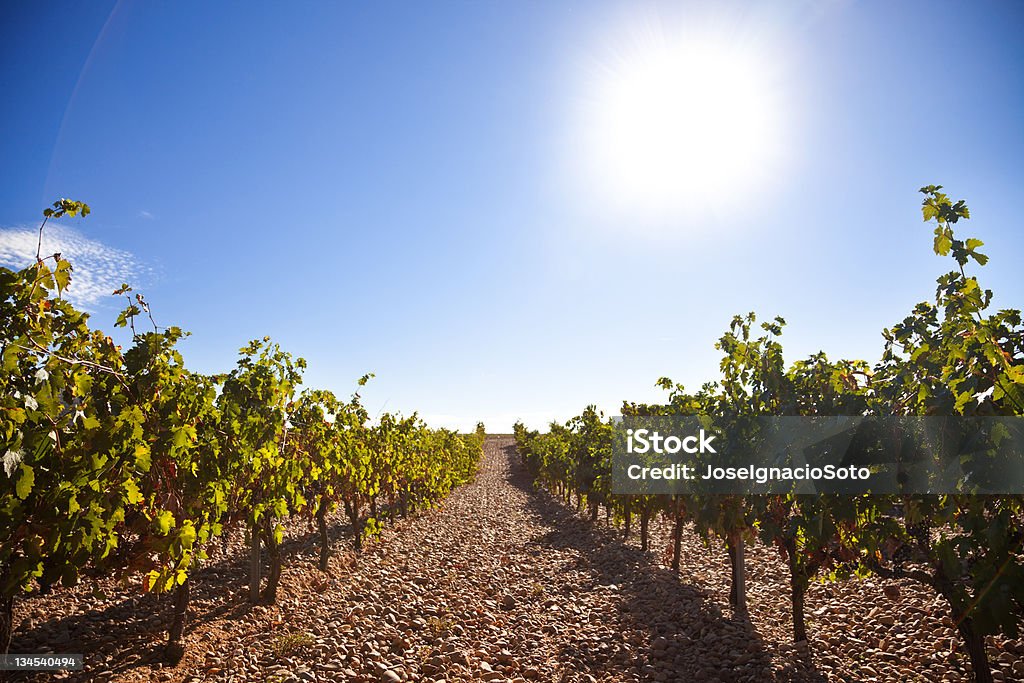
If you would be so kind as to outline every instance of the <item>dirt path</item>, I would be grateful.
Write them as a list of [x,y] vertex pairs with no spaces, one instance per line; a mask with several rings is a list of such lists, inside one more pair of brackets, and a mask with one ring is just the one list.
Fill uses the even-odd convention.
[[[652,565],[651,556],[618,541],[612,530],[592,526],[532,487],[519,465],[510,438],[488,438],[481,470],[474,482],[453,494],[442,507],[401,525],[358,557],[339,557],[329,582],[296,582],[299,573],[291,570],[280,606],[256,609],[241,618],[237,630],[207,658],[173,674],[188,680],[372,681],[511,680],[573,681],[688,680],[723,668],[722,651],[734,655],[736,672],[721,680],[760,681],[771,677],[758,641],[745,626],[723,619],[704,593],[682,584],[674,574]],[[682,643],[677,637],[685,632],[707,640]],[[190,651],[206,651],[207,644],[190,641]]]

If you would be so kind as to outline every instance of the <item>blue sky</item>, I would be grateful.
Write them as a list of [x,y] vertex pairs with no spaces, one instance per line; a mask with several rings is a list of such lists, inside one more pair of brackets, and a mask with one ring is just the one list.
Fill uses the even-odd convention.
[[[979,275],[1003,307],[1022,307],[1024,242],[1016,209],[1024,181],[1024,6],[1018,3],[842,2],[704,4],[564,2],[541,3],[16,3],[0,8],[1,183],[0,260],[17,260],[24,229],[59,195],[89,202],[94,214],[52,234],[80,262],[82,301],[99,327],[110,329],[118,305],[95,294],[122,274],[147,295],[161,324],[177,324],[194,333],[182,346],[189,366],[209,372],[229,369],[246,340],[267,334],[308,361],[307,383],[347,395],[365,371],[378,375],[363,393],[371,410],[419,411],[433,424],[465,427],[482,418],[492,430],[508,430],[517,417],[536,427],[577,414],[589,402],[614,413],[622,400],[655,401],[654,381],[665,374],[694,388],[717,373],[715,342],[735,312],[787,317],[785,344],[790,360],[824,348],[832,357],[878,358],[881,330],[934,293],[934,278],[949,266],[930,252],[930,231],[920,222],[918,186],[937,182],[969,203],[974,217],[963,230],[984,240],[993,261]],[[743,152],[714,180],[691,174],[671,195],[648,195],[662,168],[609,153],[602,116],[622,102],[602,98],[616,78],[628,84],[645,56],[695,43],[714,46],[692,69],[715,81],[715,54],[737,55],[760,96],[741,92],[734,131],[771,108],[754,157]],[[639,122],[619,140],[663,143],[665,136]],[[681,89],[670,72],[663,90]]]

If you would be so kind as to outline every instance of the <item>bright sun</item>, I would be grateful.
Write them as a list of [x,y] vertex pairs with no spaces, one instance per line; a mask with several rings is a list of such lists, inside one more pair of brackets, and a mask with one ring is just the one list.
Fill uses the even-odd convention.
[[690,41],[684,44],[651,46],[621,59],[612,67],[604,69],[586,99],[582,124],[587,171],[602,196],[633,212],[671,216],[699,205],[714,209],[748,190],[777,169],[773,167],[778,150],[780,130],[780,105],[763,61],[723,42]]

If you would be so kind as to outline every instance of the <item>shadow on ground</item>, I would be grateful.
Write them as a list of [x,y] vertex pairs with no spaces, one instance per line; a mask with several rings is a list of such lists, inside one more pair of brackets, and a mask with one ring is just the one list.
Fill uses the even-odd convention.
[[[16,618],[24,621],[27,613],[32,624],[29,628],[16,628],[10,649],[11,653],[51,653],[84,654],[85,670],[70,673],[66,681],[107,680],[141,667],[150,667],[163,661],[168,628],[172,618],[171,595],[131,593],[129,589],[107,585],[114,592],[109,600],[95,596],[84,586],[69,589],[57,588],[49,595],[30,594],[16,603]],[[203,631],[204,627],[221,620],[233,621],[244,617],[252,608],[244,593],[248,582],[248,559],[243,547],[215,542],[210,547],[216,551],[214,559],[192,574],[191,600],[186,635]],[[300,522],[291,532],[282,547],[285,577],[289,571],[289,564],[318,557],[317,535],[306,531],[306,524]],[[351,546],[351,528],[341,514],[335,514],[330,520],[329,532],[334,553]],[[77,612],[48,619],[47,608],[53,608],[55,601],[66,601],[82,605]],[[8,681],[50,681],[52,674],[40,672],[6,672]],[[264,551],[263,577],[268,568]],[[235,539],[242,532],[232,532]]]
[[[510,465],[510,483],[526,493],[532,510],[551,530],[537,541],[538,550],[571,549],[579,558],[576,568],[585,571],[592,577],[585,589],[599,591],[615,585],[620,614],[615,629],[623,638],[608,652],[596,652],[586,640],[570,641],[561,646],[558,659],[579,676],[589,675],[598,680],[616,680],[639,670],[641,680],[806,683],[827,680],[809,662],[802,670],[780,674],[773,670],[763,641],[747,620],[729,618],[701,587],[681,583],[675,572],[658,564],[653,555],[623,541],[621,531],[583,518],[543,489],[535,487],[513,444],[503,449]],[[624,647],[629,649],[630,657],[616,656]]]

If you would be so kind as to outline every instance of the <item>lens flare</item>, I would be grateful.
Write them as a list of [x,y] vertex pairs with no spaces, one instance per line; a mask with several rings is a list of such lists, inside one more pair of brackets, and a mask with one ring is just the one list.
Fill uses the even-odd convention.
[[717,212],[780,172],[783,98],[767,58],[724,38],[692,38],[673,40],[653,40],[625,54],[599,71],[582,101],[577,123],[582,140],[578,155],[589,196],[636,216],[670,217],[702,208]]

